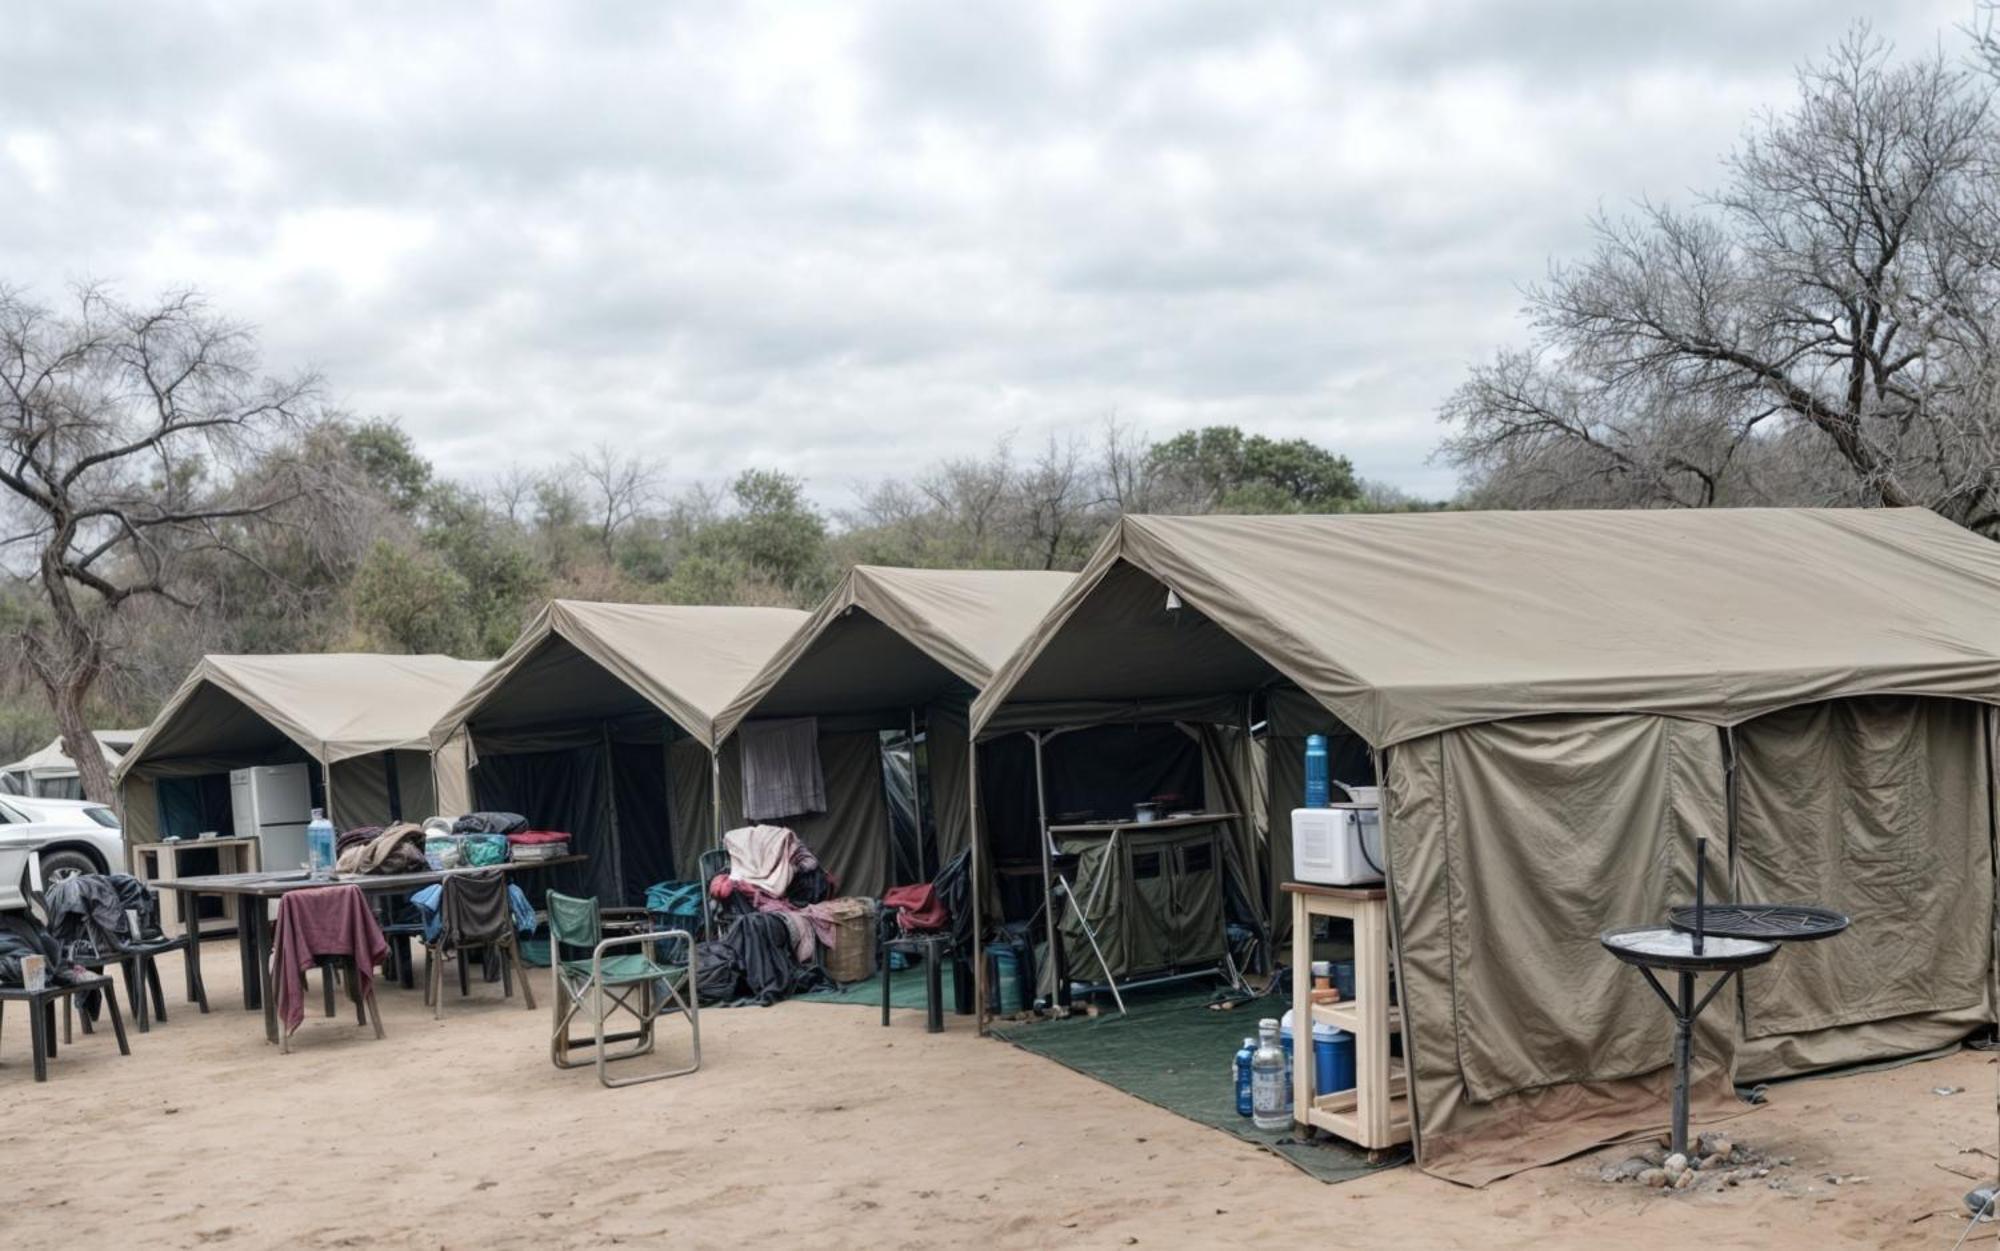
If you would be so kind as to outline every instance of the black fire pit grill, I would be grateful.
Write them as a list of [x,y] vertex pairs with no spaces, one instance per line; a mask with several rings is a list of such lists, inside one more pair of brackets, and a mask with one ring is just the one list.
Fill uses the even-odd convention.
[[[1697,839],[1694,906],[1670,910],[1671,925],[1626,927],[1601,933],[1599,942],[1620,961],[1637,967],[1674,1018],[1675,1083],[1672,1101],[1672,1151],[1685,1155],[1687,1150],[1693,1023],[1735,974],[1769,961],[1778,951],[1774,929],[1786,929],[1785,938],[1826,938],[1846,927],[1847,919],[1824,909],[1741,905],[1708,908],[1705,899],[1706,838]],[[1695,996],[1696,976],[1706,973],[1722,974],[1698,1001]],[[1655,975],[1656,970],[1677,975],[1676,993],[1670,993]]]
[[1690,933],[1699,928],[1705,937],[1721,937],[1786,942],[1814,941],[1832,937],[1844,931],[1850,924],[1849,917],[1828,909],[1803,905],[1738,904],[1706,906],[1698,922],[1695,907],[1681,906],[1670,910],[1668,920],[1673,929]]

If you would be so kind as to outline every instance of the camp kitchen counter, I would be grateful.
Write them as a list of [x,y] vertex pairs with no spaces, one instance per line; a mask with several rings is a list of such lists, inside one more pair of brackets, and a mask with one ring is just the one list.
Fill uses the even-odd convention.
[[[413,893],[454,875],[496,869],[508,874],[585,863],[589,856],[575,853],[546,859],[400,874],[372,875],[340,875],[316,881],[303,871],[211,875],[161,880],[153,884],[159,889],[178,892],[183,898],[183,915],[197,915],[201,896],[236,899],[238,916],[254,923],[237,925],[245,1011],[262,1008],[268,1041],[278,1042],[276,1005],[269,971],[274,925],[267,903],[294,891],[341,884],[357,886],[368,896]],[[247,906],[247,900],[262,901],[256,906]]]
[[[1390,951],[1387,893],[1381,886],[1340,887],[1286,881],[1281,887],[1293,899],[1292,929],[1294,1120],[1307,1136],[1313,1128],[1323,1130],[1375,1152],[1411,1141],[1410,1103],[1405,1063],[1391,1057],[1391,1035],[1401,1028],[1400,1010],[1390,1004]],[[1342,918],[1354,924],[1355,998],[1328,1004],[1312,1003],[1312,920],[1316,917]],[[1314,1048],[1309,1024],[1329,1024],[1355,1036],[1355,1089],[1316,1096]]]
[[1188,813],[1142,821],[1134,819],[1054,824],[1047,827],[1052,854],[1074,861],[1075,878],[1061,881],[1076,907],[1057,911],[1055,969],[1058,1003],[1066,1003],[1071,976],[1094,963],[1106,979],[1101,987],[1094,978],[1079,979],[1099,990],[1213,973],[1236,983],[1238,977],[1228,957],[1222,886],[1222,829],[1240,814],[1226,811]]

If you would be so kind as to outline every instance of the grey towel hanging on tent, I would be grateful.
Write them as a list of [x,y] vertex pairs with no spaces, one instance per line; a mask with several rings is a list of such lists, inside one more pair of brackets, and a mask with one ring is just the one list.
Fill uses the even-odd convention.
[[740,731],[744,819],[754,821],[827,811],[825,784],[818,747],[817,718],[746,721]]

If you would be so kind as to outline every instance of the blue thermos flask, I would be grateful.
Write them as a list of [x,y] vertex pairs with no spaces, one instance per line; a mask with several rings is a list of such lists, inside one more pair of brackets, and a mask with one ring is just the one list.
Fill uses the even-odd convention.
[[1327,739],[1323,734],[1312,734],[1307,737],[1305,751],[1305,806],[1309,808],[1326,808],[1331,804]]

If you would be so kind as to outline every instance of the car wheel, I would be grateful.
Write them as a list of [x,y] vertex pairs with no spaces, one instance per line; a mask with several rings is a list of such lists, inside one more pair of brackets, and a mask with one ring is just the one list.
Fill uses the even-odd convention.
[[45,887],[70,878],[98,872],[96,864],[89,855],[79,851],[66,849],[42,854],[40,858],[42,878]]

